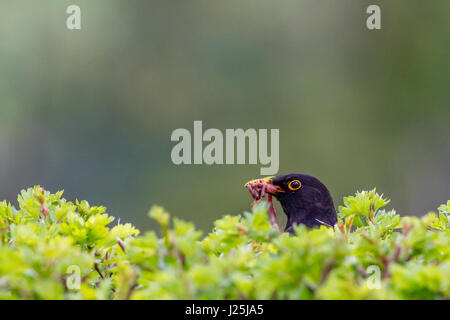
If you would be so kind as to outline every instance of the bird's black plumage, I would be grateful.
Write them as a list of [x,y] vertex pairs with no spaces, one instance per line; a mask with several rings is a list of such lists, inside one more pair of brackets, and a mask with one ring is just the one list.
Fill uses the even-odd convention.
[[[285,232],[294,233],[293,225],[298,224],[303,224],[310,228],[322,225],[328,225],[333,226],[337,221],[337,216],[332,197],[325,185],[316,178],[310,175],[293,173],[278,176],[271,179],[271,184],[277,186],[279,191],[273,194],[281,204],[284,211],[287,216],[287,223],[285,228]],[[297,179],[302,184],[297,190],[291,190],[289,184]],[[295,188],[298,184],[294,182]]]

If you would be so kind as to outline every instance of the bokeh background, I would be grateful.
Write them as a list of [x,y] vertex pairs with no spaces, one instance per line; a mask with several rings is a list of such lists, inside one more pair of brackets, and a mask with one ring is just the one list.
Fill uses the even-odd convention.
[[[109,213],[144,229],[155,227],[146,215],[152,204],[164,205],[173,215],[193,222],[208,232],[214,220],[225,214],[236,214],[248,209],[251,200],[243,185],[245,181],[259,176],[260,165],[206,166],[175,166],[170,159],[170,133],[177,128],[192,129],[194,120],[202,120],[205,128],[280,128],[280,173],[301,172],[314,174],[328,186],[338,207],[343,196],[374,187],[392,200],[390,205],[402,215],[422,215],[450,198],[450,0],[423,1],[403,0],[389,1],[315,0],[301,1],[237,0],[223,1],[49,0],[43,1],[1,0],[0,6],[0,198],[16,203],[17,193],[23,188],[38,184],[52,191],[63,189],[67,199],[86,199],[93,205],[106,205]],[[379,4],[382,10],[382,31],[368,31],[365,26],[368,4]],[[66,30],[66,7],[71,4],[80,4],[82,12],[82,31]]]

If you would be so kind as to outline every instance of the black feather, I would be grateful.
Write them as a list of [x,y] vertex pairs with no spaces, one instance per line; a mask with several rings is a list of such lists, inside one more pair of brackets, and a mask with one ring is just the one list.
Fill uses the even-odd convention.
[[[293,225],[298,224],[303,224],[310,228],[325,225],[333,226],[337,221],[337,216],[332,197],[325,185],[316,178],[310,175],[304,174],[298,174],[293,173],[278,176],[272,179],[272,184],[276,185],[282,188],[285,192],[277,193],[275,196],[279,201],[287,217],[287,223],[285,228],[285,232],[294,233]],[[293,191],[289,189],[288,184],[294,180],[299,180],[302,184],[300,189]]]

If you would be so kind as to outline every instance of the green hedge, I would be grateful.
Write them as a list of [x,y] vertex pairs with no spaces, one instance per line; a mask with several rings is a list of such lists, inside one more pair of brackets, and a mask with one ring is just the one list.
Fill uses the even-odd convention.
[[92,207],[85,201],[71,203],[62,198],[62,192],[52,194],[38,186],[21,192],[18,198],[19,210],[5,201],[0,203],[0,299],[450,299],[450,201],[439,207],[437,213],[429,213],[422,218],[401,217],[393,211],[381,209],[389,203],[373,190],[344,198],[344,205],[339,207],[339,220],[334,229],[325,227],[309,230],[302,226],[296,227],[296,236],[276,233],[269,222],[266,203],[258,204],[252,212],[237,216],[226,216],[215,222],[213,231],[205,236],[190,223],[173,218],[161,207],[153,207],[148,214],[160,224],[161,229],[158,233],[151,231],[139,236],[139,230],[129,224],[113,223],[114,218],[106,214],[104,207]]

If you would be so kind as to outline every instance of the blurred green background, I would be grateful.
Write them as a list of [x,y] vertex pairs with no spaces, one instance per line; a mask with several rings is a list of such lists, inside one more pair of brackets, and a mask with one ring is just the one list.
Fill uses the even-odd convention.
[[[93,205],[106,205],[109,213],[145,229],[154,227],[145,214],[152,204],[164,205],[173,215],[194,222],[205,231],[212,229],[212,222],[223,214],[235,214],[247,210],[251,200],[242,183],[259,176],[260,165],[198,166],[176,166],[170,161],[171,132],[178,127],[192,129],[194,120],[202,120],[204,128],[280,128],[280,173],[301,172],[315,175],[328,186],[338,207],[343,196],[374,187],[393,200],[390,204],[402,215],[421,215],[449,199],[450,175],[450,0],[422,1],[402,0],[392,1],[313,0],[303,1],[126,1],[50,0],[42,1],[2,0],[0,5],[0,198],[14,202],[20,189],[39,184],[52,191],[63,189],[67,199],[86,199]],[[71,4],[81,5],[82,31],[69,31],[66,27],[66,7]],[[370,31],[365,27],[368,4],[379,4],[382,11],[382,30]]]

